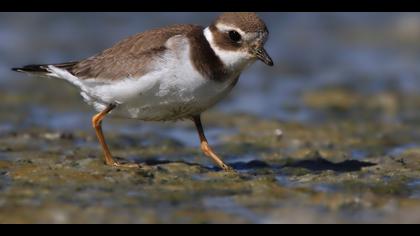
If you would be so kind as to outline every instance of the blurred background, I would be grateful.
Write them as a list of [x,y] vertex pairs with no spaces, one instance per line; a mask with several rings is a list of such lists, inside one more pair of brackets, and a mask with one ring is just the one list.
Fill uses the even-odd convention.
[[[0,13],[0,207],[8,207],[10,215],[0,214],[0,222],[78,222],[174,222],[215,222],[219,221],[265,223],[280,222],[420,222],[418,211],[420,207],[420,94],[420,13],[259,13],[271,33],[265,47],[276,64],[271,68],[258,61],[243,74],[237,86],[227,98],[203,116],[209,141],[235,168],[254,177],[229,182],[230,177],[204,169],[197,170],[187,164],[178,168],[172,161],[199,163],[202,167],[215,168],[199,151],[197,136],[191,122],[165,123],[149,123],[125,120],[106,120],[104,124],[105,133],[117,155],[133,161],[158,160],[159,166],[168,172],[156,171],[134,174],[113,172],[103,167],[99,148],[90,123],[94,111],[82,101],[77,89],[63,81],[31,77],[9,70],[27,64],[56,63],[84,59],[99,52],[126,37],[149,29],[177,23],[209,25],[219,13],[169,13]],[[178,184],[187,182],[192,187],[184,189]],[[41,220],[31,217],[40,213]],[[156,216],[153,209],[160,209]]]
[[[366,105],[378,106],[385,112],[370,114],[378,115],[377,119],[386,119],[396,121],[417,117],[417,111],[408,111],[396,112],[401,106],[398,94],[415,94],[419,84],[420,63],[420,14],[412,13],[261,13],[260,15],[266,22],[270,31],[270,37],[266,46],[275,62],[275,67],[269,68],[258,62],[242,75],[240,83],[228,99],[215,108],[225,112],[241,112],[284,121],[316,122],[329,120],[319,109],[325,106],[346,110],[350,116],[352,111],[362,109],[367,107],[352,108],[361,95],[368,99]],[[82,59],[95,54],[128,36],[148,29],[175,23],[191,23],[207,25],[216,17],[218,13],[0,13],[0,93],[5,94],[30,96],[31,105],[25,113],[28,119],[19,120],[19,124],[2,120],[0,130],[33,123],[63,129],[84,128],[88,127],[87,122],[81,122],[87,118],[81,111],[86,111],[82,105],[72,106],[78,102],[82,103],[75,90],[62,81],[47,81],[43,79],[28,78],[24,75],[12,72],[10,68],[27,64],[63,62]],[[67,108],[60,113],[50,113],[49,107],[58,102]],[[327,93],[317,93],[322,89]],[[65,123],[60,119],[67,119]]]

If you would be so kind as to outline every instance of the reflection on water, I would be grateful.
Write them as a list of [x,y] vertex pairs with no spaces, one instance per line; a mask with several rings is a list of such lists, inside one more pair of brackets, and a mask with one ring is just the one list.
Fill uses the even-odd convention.
[[87,129],[91,127],[88,121],[85,114],[78,112],[53,112],[49,110],[45,107],[39,105],[30,107],[29,115],[30,119],[26,119],[22,125],[27,127],[34,126],[45,126],[52,129],[56,130],[69,131],[80,129]]
[[409,197],[416,199],[420,199],[420,179],[416,179],[408,183],[408,187],[410,188],[412,192],[411,191],[411,196]]
[[245,219],[250,222],[256,223],[260,223],[261,225],[262,221],[261,216],[260,216],[256,214],[252,211],[244,207],[237,204],[229,197],[212,197],[204,199],[203,198],[204,206],[211,209],[219,209],[224,211],[235,216],[239,216]]
[[399,156],[409,149],[418,147],[418,144],[413,143],[410,143],[406,144],[399,146],[393,148],[388,151],[387,155],[392,156]]

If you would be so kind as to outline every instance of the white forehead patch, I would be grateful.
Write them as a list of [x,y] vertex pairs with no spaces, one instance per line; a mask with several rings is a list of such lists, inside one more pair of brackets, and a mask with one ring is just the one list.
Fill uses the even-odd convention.
[[237,50],[239,51],[225,50],[223,49],[217,46],[217,45],[214,41],[213,35],[208,26],[204,31],[204,35],[207,40],[217,56],[218,56],[225,66],[231,69],[239,72],[246,68],[246,67],[254,61],[253,57],[250,55],[245,51]]

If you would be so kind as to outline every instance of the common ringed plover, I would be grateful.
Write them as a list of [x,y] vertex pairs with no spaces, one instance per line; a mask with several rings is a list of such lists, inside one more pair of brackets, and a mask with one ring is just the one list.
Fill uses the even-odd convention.
[[209,157],[221,168],[227,171],[232,170],[210,147],[205,136],[200,116],[205,111],[225,97],[237,83],[241,72],[258,59],[268,65],[273,67],[273,61],[263,47],[268,37],[268,30],[264,22],[254,13],[223,13],[208,27],[186,24],[169,26],[151,30],[131,36],[119,42],[112,47],[84,60],[55,64],[29,65],[13,70],[39,76],[63,79],[79,88],[84,101],[93,106],[98,113],[92,119],[92,124],[103,150],[106,164],[118,167],[139,167],[139,164],[121,163],[114,160],[104,138],[101,126],[102,120],[108,115],[118,117],[136,119],[146,121],[173,121],[183,119],[189,119],[194,122],[201,142],[201,148],[205,155]]

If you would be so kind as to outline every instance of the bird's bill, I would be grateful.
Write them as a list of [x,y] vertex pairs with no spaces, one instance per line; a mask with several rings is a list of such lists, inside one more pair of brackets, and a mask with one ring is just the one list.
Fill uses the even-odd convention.
[[259,47],[261,48],[256,48],[254,51],[255,56],[260,60],[266,64],[270,66],[273,66],[274,64],[271,58],[263,47]]

